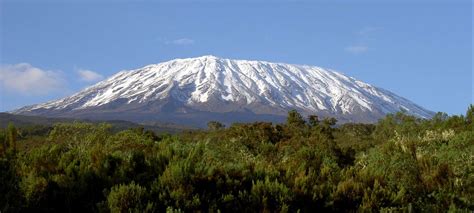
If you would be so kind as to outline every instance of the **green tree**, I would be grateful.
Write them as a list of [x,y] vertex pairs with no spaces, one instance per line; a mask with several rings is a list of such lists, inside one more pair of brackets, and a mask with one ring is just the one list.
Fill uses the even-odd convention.
[[334,139],[334,135],[333,134],[334,130],[333,126],[337,123],[337,119],[332,117],[328,118],[324,118],[320,125],[319,124],[319,129],[320,133],[327,137],[327,138],[331,140]]
[[466,120],[469,125],[472,125],[474,120],[474,106],[472,103],[468,108],[466,115]]
[[10,122],[7,128],[6,139],[7,152],[12,153],[16,153],[16,145],[17,137],[18,133],[16,127],[11,123]]
[[301,127],[305,125],[305,121],[300,113],[297,112],[297,110],[290,110],[288,113],[287,120],[287,122],[286,120],[287,125],[295,127]]
[[219,130],[224,128],[225,126],[225,125],[217,121],[209,121],[207,125],[209,130]]
[[0,131],[0,144],[1,142],[0,149],[0,158],[5,156],[6,149],[7,147],[6,143],[7,143],[6,139],[5,132],[4,133],[1,129]]
[[316,115],[310,115],[309,117],[308,115],[309,124],[311,127],[315,127],[319,125],[320,121],[318,116]]

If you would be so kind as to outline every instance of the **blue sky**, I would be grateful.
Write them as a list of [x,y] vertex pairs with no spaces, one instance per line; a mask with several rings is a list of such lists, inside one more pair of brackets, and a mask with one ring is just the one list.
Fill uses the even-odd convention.
[[468,104],[473,103],[472,49],[473,7],[470,0],[400,1],[296,1],[188,1],[46,1],[4,0],[0,2],[1,34],[0,111],[11,110],[22,106],[51,100],[69,95],[121,70],[131,69],[176,58],[192,57],[210,54],[225,58],[251,59],[319,66],[336,70],[363,81],[399,94],[430,110],[447,112],[451,114],[464,114]]

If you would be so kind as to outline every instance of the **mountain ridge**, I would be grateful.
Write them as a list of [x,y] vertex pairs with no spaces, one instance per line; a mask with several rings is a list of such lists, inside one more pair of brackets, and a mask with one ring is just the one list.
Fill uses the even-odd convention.
[[[111,118],[119,112],[118,118],[124,118],[131,121],[153,119],[162,119],[167,122],[181,123],[175,119],[197,119],[198,123],[207,117],[219,120],[219,115],[230,113],[245,117],[268,117],[263,120],[276,121],[282,120],[288,110],[295,109],[306,115],[313,114],[335,117],[343,121],[373,122],[387,114],[403,110],[410,114],[423,118],[430,118],[433,113],[394,93],[363,82],[335,71],[314,66],[267,62],[263,61],[225,59],[210,55],[193,58],[176,59],[128,71],[122,71],[106,79],[71,96],[51,102],[24,107],[14,111],[14,113],[21,114],[75,117],[86,117],[105,116],[109,113]],[[231,117],[223,122],[234,122]],[[249,118],[243,121],[253,121]]]

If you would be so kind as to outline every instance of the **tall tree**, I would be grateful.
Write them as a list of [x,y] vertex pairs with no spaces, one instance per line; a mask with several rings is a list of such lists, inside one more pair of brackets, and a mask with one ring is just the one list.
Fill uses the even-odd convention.
[[6,139],[7,151],[10,152],[15,153],[16,151],[16,147],[17,133],[18,135],[17,130],[13,124],[11,123],[10,122],[7,128]]
[[320,124],[319,117],[316,115],[312,115],[308,116],[309,123],[311,127],[313,127],[318,126],[319,122]]
[[473,124],[474,118],[474,106],[472,103],[468,108],[466,115],[466,120],[468,124]]
[[221,129],[225,127],[225,125],[217,121],[209,121],[207,125],[209,130],[217,130]]
[[295,109],[291,110],[288,113],[287,122],[286,120],[287,125],[295,127],[301,127],[305,125],[305,121],[300,113],[297,112],[297,110],[293,110]]

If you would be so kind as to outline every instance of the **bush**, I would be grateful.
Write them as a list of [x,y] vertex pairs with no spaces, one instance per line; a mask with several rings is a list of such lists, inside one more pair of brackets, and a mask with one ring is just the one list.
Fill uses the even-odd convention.
[[48,136],[26,134],[15,138],[14,127],[0,131],[2,142],[0,153],[0,211],[11,212],[51,211],[58,212],[243,212],[330,212],[418,211],[435,212],[450,211],[469,212],[474,211],[474,134],[472,127],[472,106],[466,116],[450,116],[440,113],[431,120],[424,120],[402,113],[388,116],[376,124],[346,124],[335,126],[336,119],[325,118],[321,121],[313,115],[307,123],[296,111],[292,111],[286,124],[274,124],[266,122],[258,122],[247,124],[234,124],[227,128],[216,128],[212,131],[195,131],[171,135],[156,135],[141,128],[112,133],[108,124],[97,125],[84,123],[56,124]]
[[147,192],[145,188],[138,185],[133,182],[129,184],[123,184],[117,185],[112,187],[110,192],[107,197],[107,203],[109,208],[111,212],[153,212],[153,203],[147,202],[148,198]]

